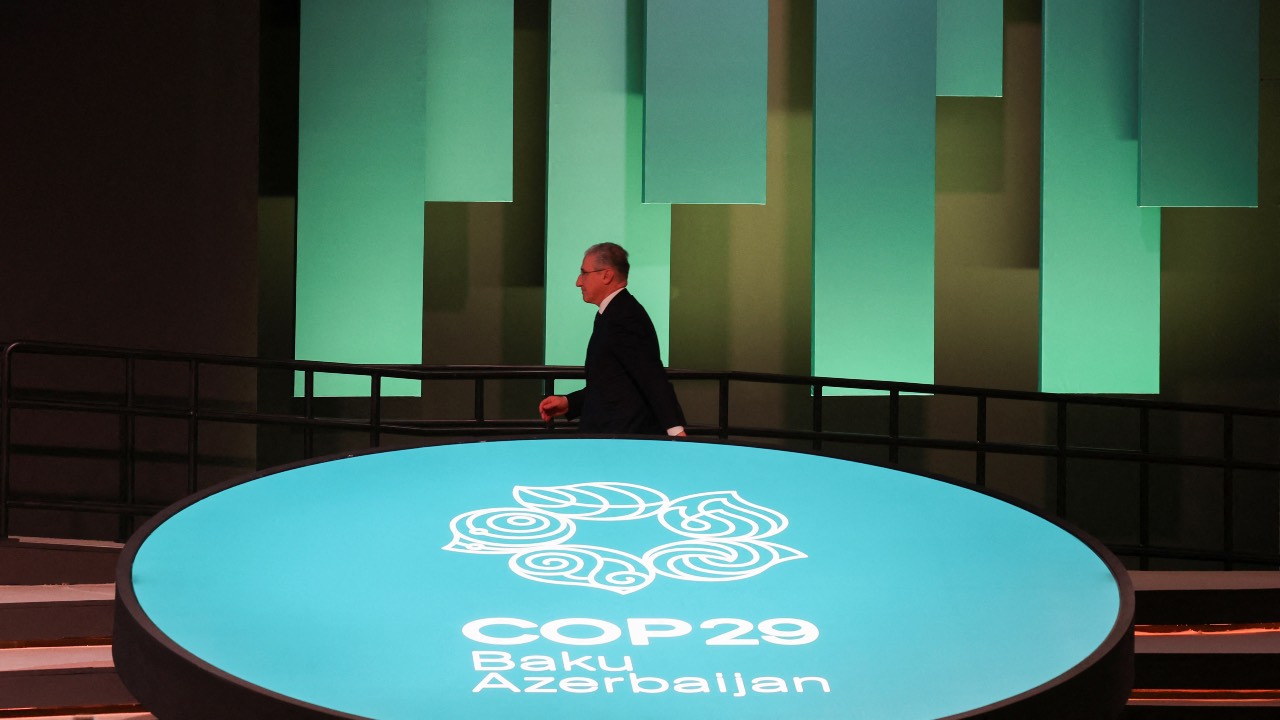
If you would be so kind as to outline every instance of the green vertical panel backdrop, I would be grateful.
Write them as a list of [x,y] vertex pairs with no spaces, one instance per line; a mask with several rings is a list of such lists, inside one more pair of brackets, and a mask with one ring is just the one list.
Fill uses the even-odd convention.
[[1140,204],[1146,206],[1258,206],[1259,10],[1258,0],[1141,0],[1140,147]]
[[1003,95],[1003,28],[1004,0],[937,0],[937,96],[998,97]]
[[768,0],[648,0],[646,7],[645,48],[645,95],[644,198],[646,202],[672,203],[765,203],[765,183],[768,17]]
[[1043,391],[1087,393],[1154,393],[1159,392],[1160,210],[1138,207],[1137,76],[1138,0],[1045,0],[1043,23],[1043,80],[1040,387]]
[[[588,246],[603,241],[617,242],[630,252],[632,268],[628,287],[645,306],[655,324],[665,363],[669,330],[670,260],[670,205],[642,204],[643,104],[642,81],[643,3],[639,0],[555,0],[551,8],[547,177],[546,364],[582,365],[596,307],[584,303],[575,284],[583,253]],[[557,393],[581,387],[579,382],[558,384]]]
[[[352,3],[341,0],[307,0],[301,6],[295,356],[304,359],[365,363],[416,363],[421,361],[423,252],[424,123],[425,103],[424,58],[425,17],[423,3],[398,0]],[[368,394],[368,380],[319,375],[316,394],[342,396]],[[386,381],[383,390],[390,394],[417,394],[419,383]]]
[[818,0],[816,10],[813,225],[813,368],[816,375],[932,383],[934,367],[934,320],[935,52],[936,4],[931,0],[880,2],[873,0]]
[[508,202],[512,200],[514,0],[426,0],[426,33],[423,42],[426,54],[426,156],[425,201],[483,202],[488,201]]

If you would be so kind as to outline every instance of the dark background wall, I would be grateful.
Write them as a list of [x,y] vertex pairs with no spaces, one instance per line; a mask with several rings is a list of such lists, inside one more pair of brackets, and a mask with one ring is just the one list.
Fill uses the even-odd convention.
[[[296,177],[297,1],[7,0],[0,10],[0,337],[287,358],[292,356],[293,212]],[[937,232],[937,382],[951,384],[1035,390],[1038,310],[1040,11],[1035,0],[1006,0],[1004,99],[938,99]],[[673,209],[671,361],[675,367],[809,373],[813,2],[776,0],[770,6],[768,205],[762,206],[680,206]],[[1167,209],[1162,212],[1162,398],[1280,408],[1280,5],[1263,2],[1259,209]],[[516,205],[428,205],[424,355],[431,363],[538,363],[541,359],[546,27],[547,2],[518,0],[516,48]],[[1160,508],[1174,538],[1212,532],[1212,481],[1174,476]],[[211,430],[212,480],[274,460],[291,439],[247,435],[227,428]],[[1079,497],[1080,519],[1104,534],[1131,513],[1130,479],[1083,467],[1098,480]],[[762,391],[734,405],[742,423],[803,424],[808,412],[804,394]],[[87,459],[49,471],[33,471],[31,482],[75,493],[87,486],[110,494],[114,469],[107,461]],[[1051,491],[1042,463],[1012,462],[992,471],[1005,490],[1042,505]],[[289,383],[230,377],[209,381],[225,403],[283,403]],[[1275,549],[1277,478],[1262,477],[1255,497],[1257,542]],[[840,399],[829,408],[832,429],[876,421],[884,405],[876,399]],[[155,427],[153,493],[158,499],[175,491],[168,451],[177,428]],[[919,431],[947,432],[960,415],[939,402],[907,408],[906,424]],[[1052,432],[1045,413],[1033,409],[1013,423],[1029,440]],[[449,393],[398,404],[397,413],[442,414]],[[115,439],[115,429],[83,419],[85,444],[105,450]],[[915,462],[964,478],[967,466],[943,455],[922,453]],[[1167,442],[1191,446],[1215,431],[1172,424]],[[527,388],[495,399],[505,413],[532,412]],[[1280,446],[1280,427],[1261,427],[1250,441],[1265,454]],[[710,420],[700,388],[681,389],[694,421]],[[1105,443],[1112,419],[1100,415],[1085,422]],[[106,391],[114,379],[87,377],[84,388]],[[100,532],[90,520],[76,520],[71,531]]]
[[0,114],[0,182],[3,188],[0,218],[4,255],[0,276],[0,337],[242,354],[255,354],[257,297],[256,224],[258,109],[258,19],[256,2],[189,1],[96,2],[53,0],[0,3],[0,60],[4,106]]
[[[0,340],[24,339],[238,355],[257,354],[259,277],[257,253],[259,15],[257,2],[241,0],[20,1],[0,4]],[[19,411],[13,417],[13,441],[33,450],[13,458],[13,492],[107,500],[117,497],[121,470],[117,457],[124,427],[114,418],[98,414]],[[186,430],[182,421],[143,419],[134,428],[138,450],[138,500],[167,504],[183,492]],[[103,398],[122,391],[121,364],[39,360],[15,363],[24,383],[53,387],[81,398]],[[252,431],[223,425],[203,428],[201,454],[210,482],[254,467],[256,439]],[[101,514],[28,511],[14,513],[14,533],[110,538],[132,527]],[[244,378],[209,375],[202,380],[211,407],[252,404],[256,388]],[[158,365],[138,368],[140,395],[185,396],[184,368]]]

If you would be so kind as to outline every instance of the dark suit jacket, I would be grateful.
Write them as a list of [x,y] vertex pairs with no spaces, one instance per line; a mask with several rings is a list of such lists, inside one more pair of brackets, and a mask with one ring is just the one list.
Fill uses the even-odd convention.
[[568,395],[570,420],[580,416],[580,431],[592,433],[664,434],[668,428],[685,424],[683,413],[661,362],[658,341],[654,327],[646,311],[627,290],[623,289],[609,302],[604,313],[597,313],[584,364],[586,388]]

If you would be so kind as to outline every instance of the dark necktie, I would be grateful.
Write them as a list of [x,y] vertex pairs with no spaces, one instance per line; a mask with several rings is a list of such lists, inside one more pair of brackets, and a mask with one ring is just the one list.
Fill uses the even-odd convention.
[[588,343],[586,355],[588,359],[585,364],[589,365],[597,342],[597,338],[604,332],[603,325],[603,313],[597,312],[593,324],[593,330]]

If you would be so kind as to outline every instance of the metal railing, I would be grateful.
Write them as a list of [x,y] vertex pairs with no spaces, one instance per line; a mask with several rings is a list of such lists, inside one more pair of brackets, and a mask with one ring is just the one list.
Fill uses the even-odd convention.
[[[533,417],[493,418],[486,413],[487,389],[505,381],[538,381],[542,394],[553,394],[557,380],[582,379],[582,368],[537,366],[376,366],[307,361],[292,361],[29,342],[8,343],[0,360],[0,538],[8,537],[13,509],[116,514],[120,519],[120,537],[130,534],[134,518],[156,513],[162,506],[140,502],[135,488],[139,418],[159,418],[186,422],[186,493],[195,493],[200,486],[202,424],[212,422],[288,428],[302,436],[301,460],[315,456],[317,433],[340,431],[367,436],[367,447],[380,447],[389,435],[416,437],[487,437],[567,432],[572,425],[542,422]],[[759,373],[673,370],[668,373],[678,388],[692,382],[715,383],[714,423],[689,425],[690,436],[781,441],[797,448],[834,455],[851,448],[884,448],[889,462],[910,470],[930,470],[903,463],[903,449],[957,451],[972,455],[972,482],[987,486],[990,458],[997,456],[1039,457],[1052,464],[1055,493],[1048,511],[1067,515],[1072,460],[1105,461],[1137,466],[1139,500],[1134,543],[1108,543],[1117,554],[1134,558],[1143,569],[1155,558],[1209,561],[1230,568],[1241,565],[1280,566],[1280,554],[1274,545],[1260,552],[1236,549],[1236,478],[1243,471],[1273,475],[1280,486],[1280,464],[1274,456],[1255,459],[1237,457],[1236,426],[1242,421],[1280,424],[1280,410],[1204,405],[1097,396],[1054,394],[908,383]],[[1152,543],[1152,468],[1163,466],[1211,469],[1221,473],[1221,533],[1216,547],[1167,547]],[[119,479],[114,498],[61,497],[15,491],[11,479],[15,457],[78,453],[118,459]],[[12,442],[23,412],[89,414],[114,416],[118,424],[119,447],[86,451],[68,443],[37,445]],[[444,381],[472,383],[470,417],[455,419],[387,416],[383,382],[392,379],[422,381],[425,388]],[[285,411],[261,412],[261,392],[254,386],[251,410],[210,400],[202,391],[202,377],[213,368],[282,373],[301,377],[301,397],[273,398]],[[750,426],[731,422],[731,389],[744,384],[794,388],[807,394],[809,428]],[[972,399],[972,440],[903,432],[903,402],[921,402],[916,396]],[[1152,452],[1152,416],[1157,411],[1217,420],[1221,425],[1219,453]],[[1138,427],[1136,448],[1099,447],[1069,442],[1069,411],[1083,408],[1113,408],[1135,415]],[[989,439],[994,402],[1031,401],[1047,407],[1053,438],[1046,442],[1008,442]],[[826,416],[834,401],[830,392],[880,392],[887,403],[887,422],[880,432],[832,430]],[[73,358],[117,365],[119,386],[108,392],[68,391],[49,386],[45,365],[55,358]],[[322,413],[315,380],[321,374],[361,377],[368,380],[367,417],[352,418]],[[138,392],[140,365],[159,363],[179,366],[186,373],[185,398],[153,398]],[[23,375],[35,376],[45,384],[23,382]]]

